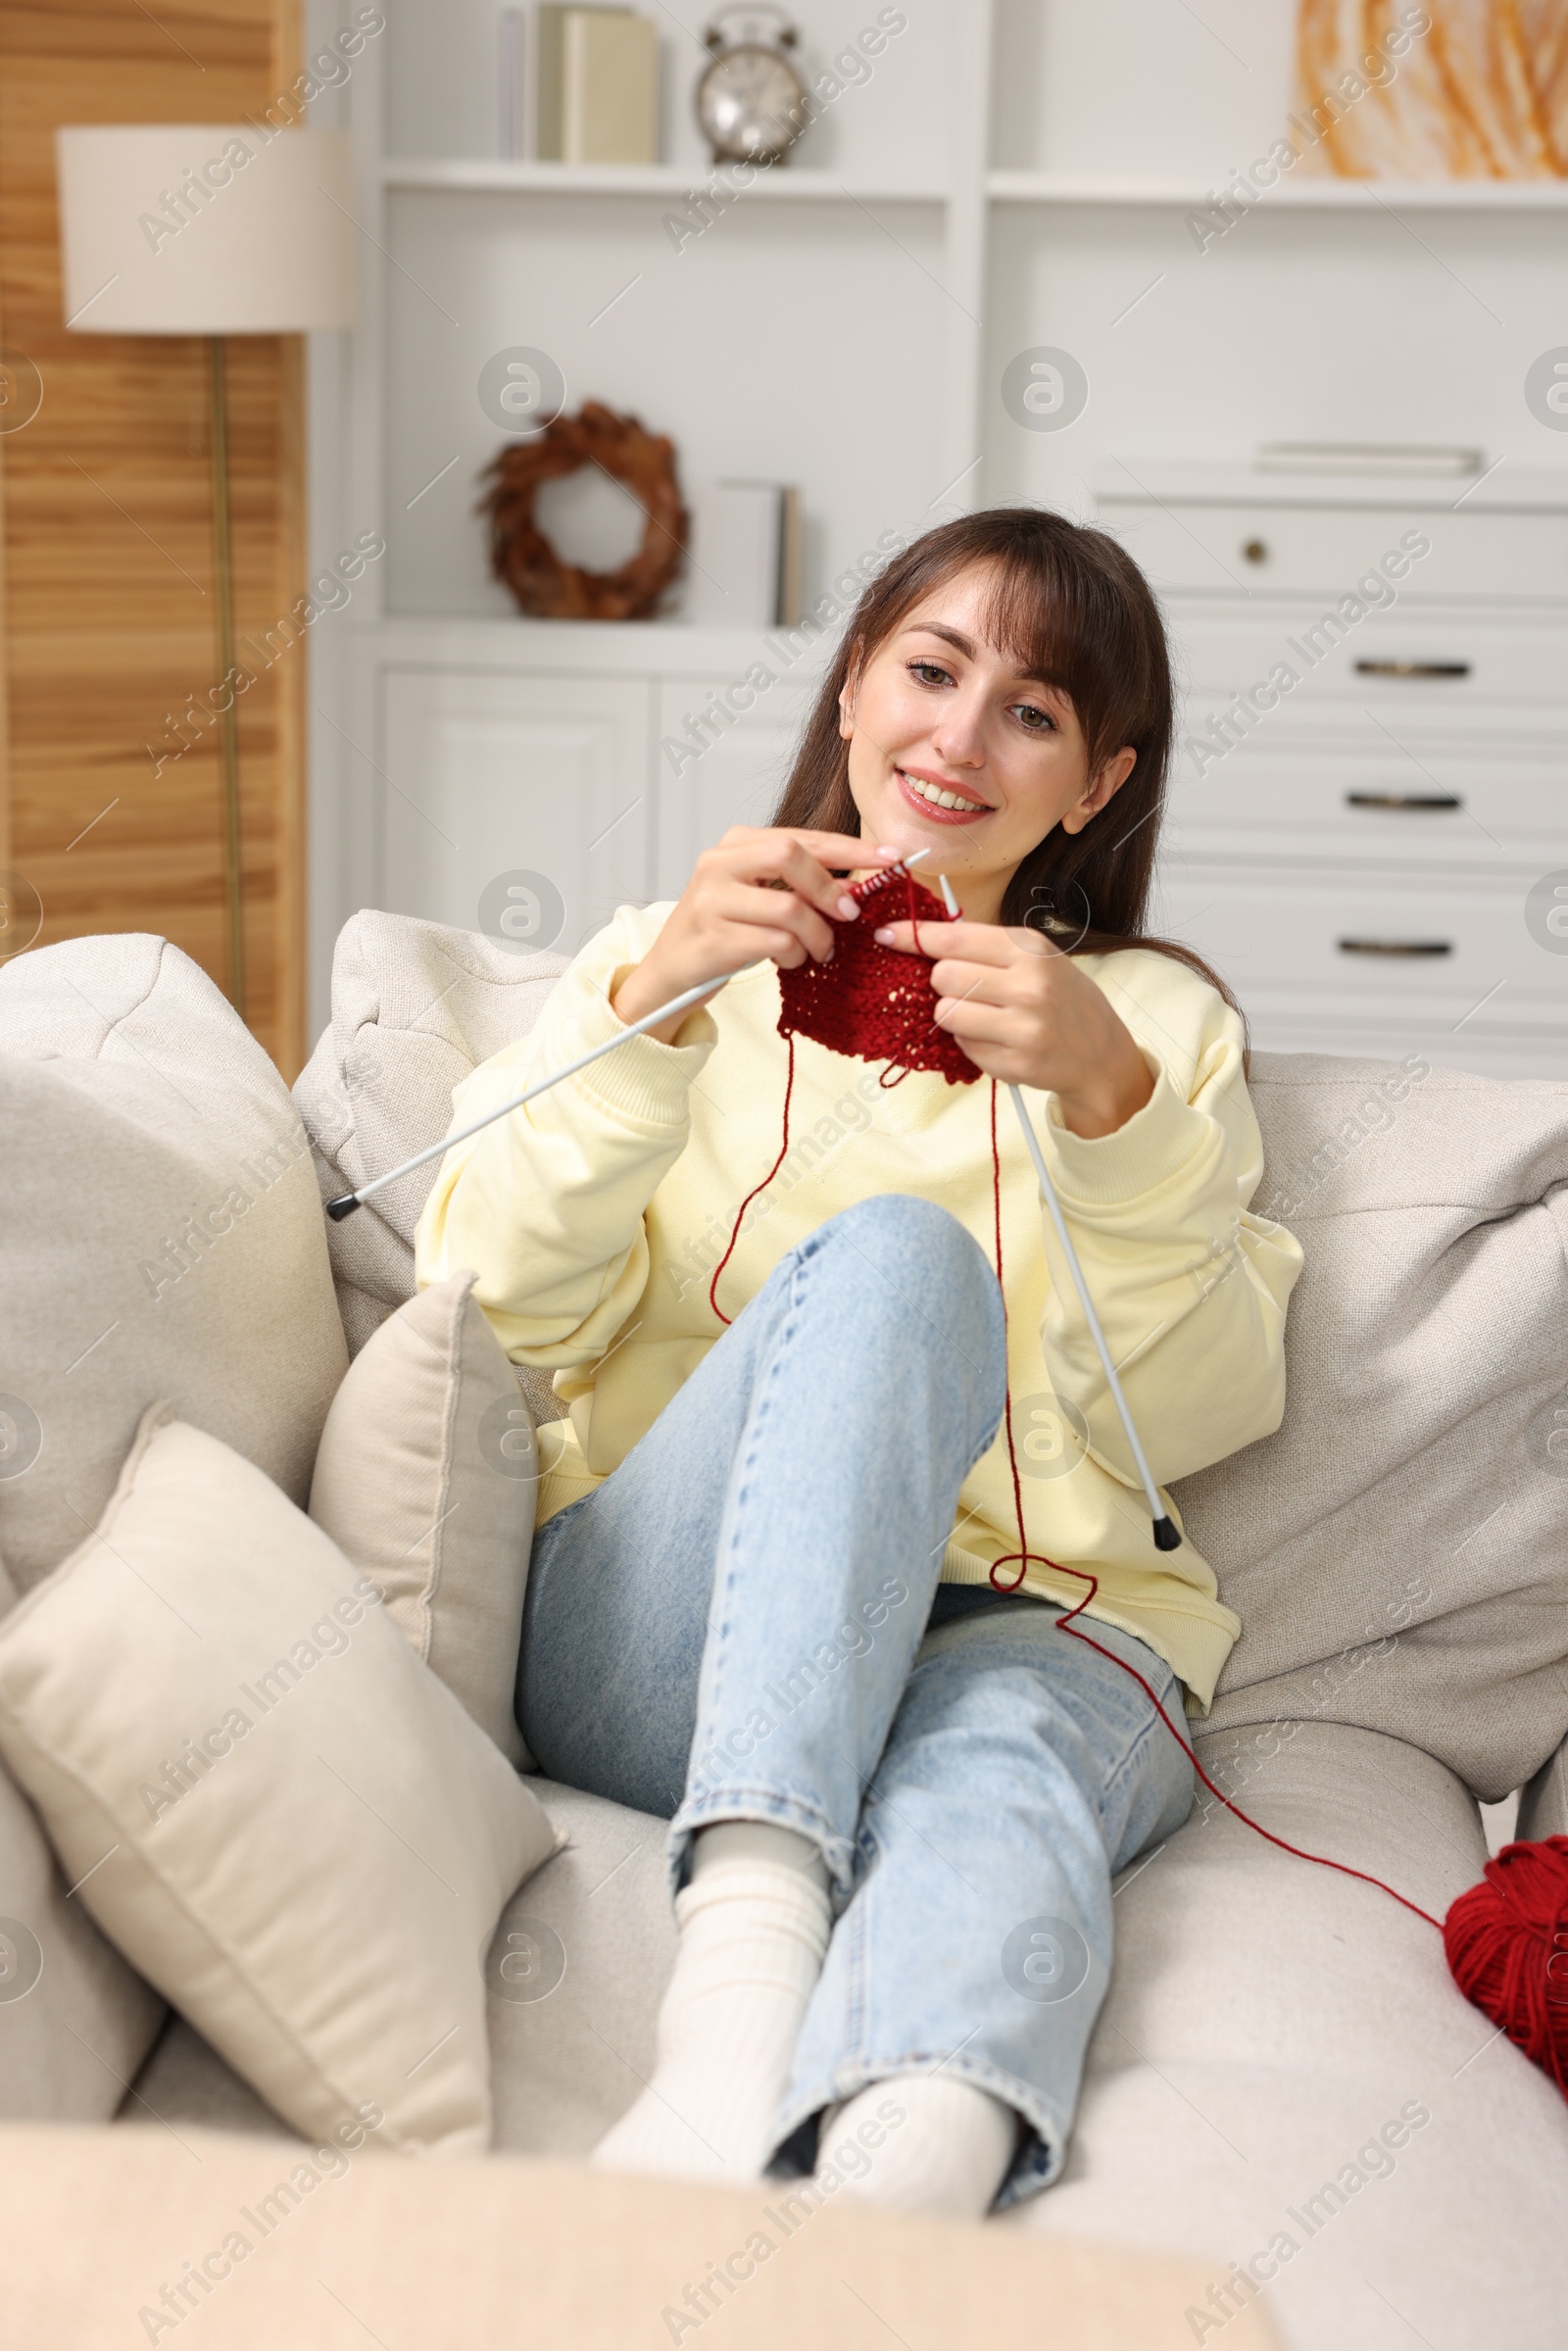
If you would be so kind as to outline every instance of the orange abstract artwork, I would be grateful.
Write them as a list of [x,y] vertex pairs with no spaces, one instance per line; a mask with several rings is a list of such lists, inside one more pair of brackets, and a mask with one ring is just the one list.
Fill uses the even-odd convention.
[[1300,0],[1297,52],[1297,133],[1308,132],[1307,168],[1352,177],[1514,179],[1568,176],[1568,0]]

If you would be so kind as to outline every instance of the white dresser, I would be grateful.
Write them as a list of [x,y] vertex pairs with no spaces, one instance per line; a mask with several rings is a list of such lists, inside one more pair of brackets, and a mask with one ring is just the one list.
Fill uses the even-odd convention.
[[1502,1075],[1568,1076],[1568,476],[1413,479],[1291,475],[1214,466],[1152,465],[1112,468],[1098,482],[1101,519],[1128,545],[1162,595],[1177,654],[1183,705],[1159,891],[1158,921],[1213,961],[1241,997],[1258,1046],[1387,1055],[1419,1051],[1434,1062]]

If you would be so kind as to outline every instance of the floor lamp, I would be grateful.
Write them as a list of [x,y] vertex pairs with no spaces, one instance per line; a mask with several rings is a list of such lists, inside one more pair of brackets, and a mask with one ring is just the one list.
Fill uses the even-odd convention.
[[[217,681],[220,690],[235,665],[225,342],[233,334],[278,334],[339,328],[352,324],[355,259],[347,138],[341,133],[287,131],[241,123],[66,127],[56,132],[66,326],[83,333],[204,337],[207,341]],[[223,866],[228,995],[243,1017],[245,993],[240,780],[236,696],[214,695],[221,755]]]

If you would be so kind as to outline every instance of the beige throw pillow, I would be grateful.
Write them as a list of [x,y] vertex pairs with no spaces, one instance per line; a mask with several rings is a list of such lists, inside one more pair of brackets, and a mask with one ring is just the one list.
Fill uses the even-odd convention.
[[0,1752],[38,1808],[76,1893],[114,1941],[284,2119],[313,2139],[374,2108],[378,2144],[472,2151],[489,2144],[490,2107],[482,1961],[505,1899],[558,1843],[538,1801],[387,1620],[374,1588],[259,1470],[160,1404],[146,1413],[100,1527],[0,1624]]
[[472,1294],[477,1275],[463,1270],[412,1298],[377,1329],[353,1362],[330,1408],[317,1456],[309,1514],[377,1588],[398,1630],[514,1764],[529,1763],[513,1715],[522,1603],[534,1526],[537,1462],[532,1417],[509,1360]]
[[[165,2004],[104,1938],[78,1901],[71,1897],[34,1810],[7,1774],[0,1770],[0,2119],[11,2121],[101,2122],[115,2115],[166,2014]],[[17,1594],[0,1561],[0,1620],[15,1606]]]
[[234,1447],[304,1506],[321,1423],[348,1362],[309,1144],[283,1078],[212,980],[182,952],[158,937],[128,934],[69,940],[17,956],[0,968],[0,1542],[19,1591],[36,1583],[88,1536],[107,1503],[142,1414],[154,1398],[173,1398],[183,1418]]

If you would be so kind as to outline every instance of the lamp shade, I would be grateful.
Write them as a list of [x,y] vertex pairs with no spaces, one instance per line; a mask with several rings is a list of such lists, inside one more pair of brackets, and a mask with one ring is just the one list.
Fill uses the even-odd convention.
[[73,126],[56,131],[66,324],[82,332],[191,335],[296,332],[348,326],[353,320],[354,242],[347,135],[334,132],[277,131],[245,124]]

